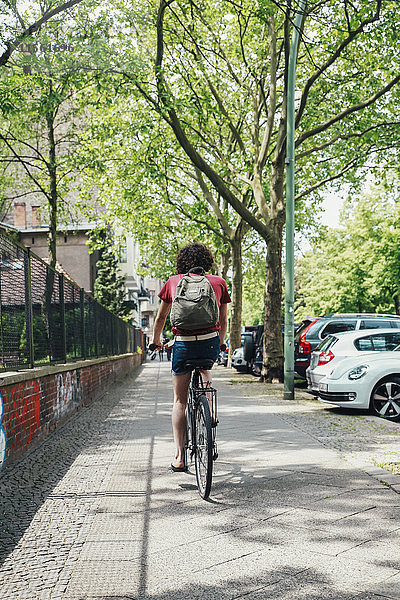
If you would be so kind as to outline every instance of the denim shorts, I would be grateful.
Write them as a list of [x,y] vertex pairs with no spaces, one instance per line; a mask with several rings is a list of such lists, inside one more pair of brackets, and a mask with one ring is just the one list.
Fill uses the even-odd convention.
[[183,375],[191,371],[185,365],[185,361],[193,359],[202,359],[204,358],[211,359],[215,362],[217,360],[220,350],[220,340],[219,335],[217,335],[210,339],[191,341],[176,341],[172,347],[172,373],[175,375]]

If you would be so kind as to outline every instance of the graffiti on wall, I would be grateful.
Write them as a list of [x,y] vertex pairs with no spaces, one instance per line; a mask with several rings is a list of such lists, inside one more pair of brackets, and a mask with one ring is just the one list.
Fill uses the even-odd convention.
[[6,449],[7,441],[6,434],[2,423],[3,411],[3,402],[1,394],[0,395],[0,471],[4,465]]
[[35,432],[39,429],[40,423],[40,413],[41,409],[40,402],[41,392],[39,380],[35,380],[22,383],[13,387],[8,392],[4,399],[10,407],[9,429],[8,434],[8,440],[14,450],[21,448],[23,445],[27,448],[30,443]]
[[58,420],[75,408],[76,408],[80,405],[82,398],[82,393],[80,377],[80,371],[69,371],[67,372],[58,374],[56,379],[57,383],[57,392],[56,403],[54,409],[55,418]]

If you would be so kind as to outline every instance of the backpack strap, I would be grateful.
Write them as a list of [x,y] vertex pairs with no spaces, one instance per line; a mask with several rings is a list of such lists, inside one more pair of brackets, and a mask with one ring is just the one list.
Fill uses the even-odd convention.
[[192,273],[200,275],[205,275],[205,271],[203,267],[194,267],[190,269],[186,275],[190,275],[190,273]]

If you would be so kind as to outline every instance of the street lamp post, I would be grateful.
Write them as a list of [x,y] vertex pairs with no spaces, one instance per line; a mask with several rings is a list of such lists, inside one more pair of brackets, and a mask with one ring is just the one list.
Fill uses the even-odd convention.
[[288,76],[287,111],[286,188],[286,252],[285,275],[285,319],[284,342],[284,399],[294,400],[294,207],[295,185],[295,85],[296,65],[300,32],[307,0],[300,0],[295,20],[290,49]]

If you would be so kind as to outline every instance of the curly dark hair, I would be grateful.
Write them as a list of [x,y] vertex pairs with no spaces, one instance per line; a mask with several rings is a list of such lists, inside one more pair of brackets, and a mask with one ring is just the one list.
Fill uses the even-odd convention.
[[178,274],[183,274],[187,273],[192,269],[196,267],[202,267],[206,271],[210,271],[214,261],[211,251],[204,245],[199,243],[191,243],[182,248],[179,252],[176,259],[177,271]]

